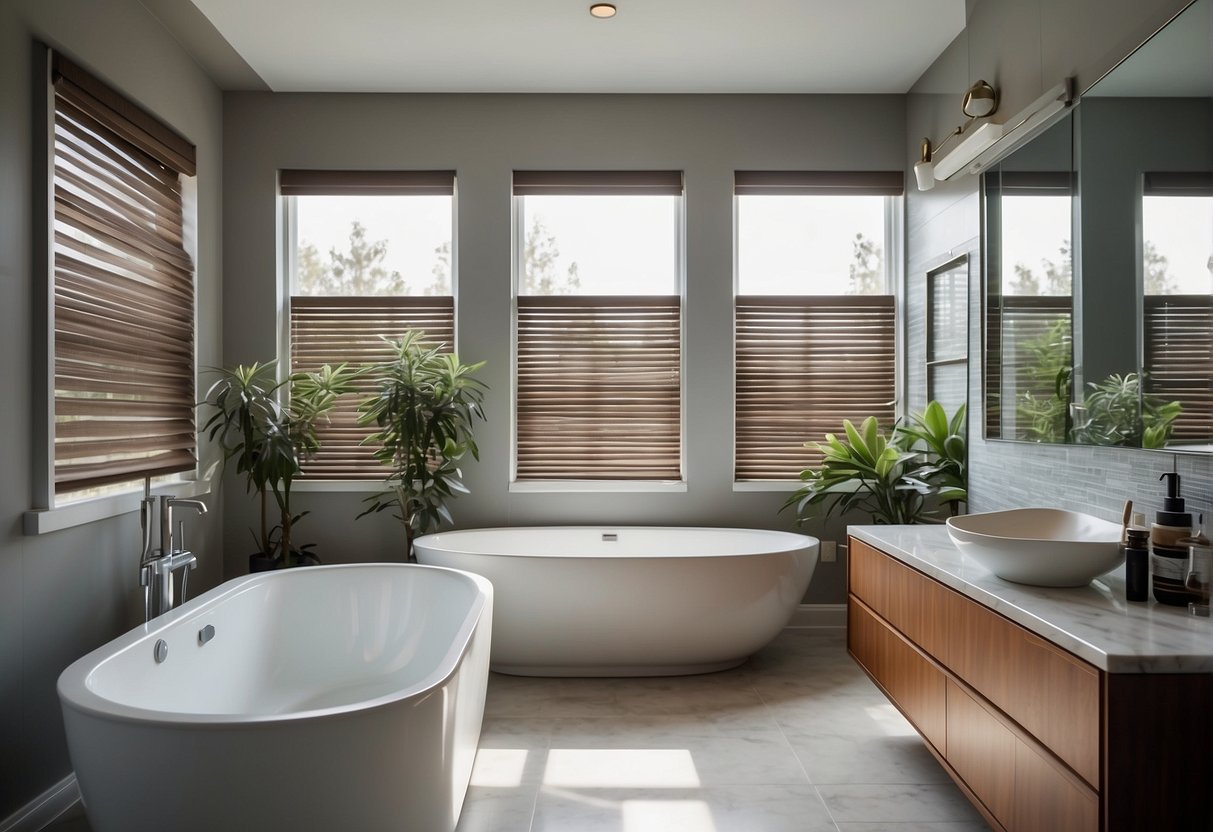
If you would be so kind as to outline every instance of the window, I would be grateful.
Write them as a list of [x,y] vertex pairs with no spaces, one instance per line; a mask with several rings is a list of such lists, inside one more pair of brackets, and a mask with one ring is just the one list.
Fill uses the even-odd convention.
[[967,403],[968,391],[968,259],[952,263],[927,274],[927,363],[926,367],[927,399],[939,401],[949,415]]
[[680,172],[518,172],[514,174],[516,246],[516,480],[681,480],[681,303],[682,177]]
[[736,212],[735,385],[735,477],[736,481],[796,480],[800,471],[821,461],[820,452],[803,447],[841,429],[844,418],[857,423],[872,414],[887,428],[893,424],[896,394],[896,327],[891,275],[893,197],[902,193],[903,173],[737,172],[735,176]]
[[53,238],[50,257],[53,304],[50,339],[53,362],[53,492],[59,500],[97,496],[103,486],[195,470],[194,266],[188,249],[193,231],[184,206],[195,172],[195,147],[164,125],[58,53],[52,57],[53,109]]
[[1213,439],[1213,293],[1210,289],[1213,279],[1213,177],[1208,172],[1198,173],[1145,173],[1143,185],[1142,218],[1142,278],[1144,290],[1144,352],[1145,392],[1162,402],[1180,401],[1182,409],[1175,421],[1171,442],[1181,444],[1187,442],[1207,443]]
[[1066,439],[1069,404],[1068,373],[1073,363],[1071,218],[1074,175],[1070,172],[1004,171],[986,176],[987,223],[998,224],[998,246],[987,252],[988,266],[994,270],[1001,293],[989,303],[990,323],[987,328],[987,435],[1041,442],[1062,442]]
[[[391,353],[381,336],[398,340],[408,328],[425,331],[428,343],[454,346],[453,254],[454,171],[319,171],[281,170],[280,191],[286,200],[290,289],[289,326],[291,372],[316,370],[325,364],[365,364],[388,357]],[[372,428],[357,425],[357,396],[349,396],[335,405],[328,422],[318,427],[319,450],[303,467],[303,480],[379,480],[384,475],[371,446],[361,444]],[[368,378],[359,382],[368,393],[376,382]]]

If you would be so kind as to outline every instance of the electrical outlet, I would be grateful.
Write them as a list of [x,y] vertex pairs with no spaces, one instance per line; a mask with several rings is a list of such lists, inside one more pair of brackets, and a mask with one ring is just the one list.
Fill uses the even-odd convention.
[[822,540],[820,543],[820,558],[821,562],[829,563],[836,562],[837,558],[837,545],[836,541],[830,540]]

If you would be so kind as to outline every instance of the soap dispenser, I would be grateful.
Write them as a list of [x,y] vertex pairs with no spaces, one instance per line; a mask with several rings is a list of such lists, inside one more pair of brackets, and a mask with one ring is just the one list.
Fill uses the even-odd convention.
[[1160,480],[1166,480],[1167,494],[1163,501],[1163,510],[1157,513],[1156,520],[1151,529],[1151,564],[1153,593],[1157,602],[1164,604],[1185,606],[1194,599],[1194,593],[1187,589],[1185,582],[1189,552],[1182,541],[1192,534],[1192,515],[1185,511],[1185,501],[1180,495],[1181,480],[1178,473],[1169,472],[1161,475]]

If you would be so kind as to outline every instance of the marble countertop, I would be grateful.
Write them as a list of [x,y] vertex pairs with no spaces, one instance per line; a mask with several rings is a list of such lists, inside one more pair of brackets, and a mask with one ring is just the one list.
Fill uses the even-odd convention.
[[1186,673],[1213,672],[1213,619],[1192,616],[1186,608],[1157,604],[1152,598],[1146,603],[1129,603],[1125,599],[1123,566],[1082,588],[1042,588],[1015,584],[998,578],[954,547],[943,525],[903,526],[849,526],[848,533],[1027,628],[1038,635],[1106,671],[1116,673]]

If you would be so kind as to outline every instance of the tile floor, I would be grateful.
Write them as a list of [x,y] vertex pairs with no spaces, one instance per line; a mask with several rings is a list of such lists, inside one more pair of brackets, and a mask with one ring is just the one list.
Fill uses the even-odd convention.
[[[929,753],[913,730],[845,653],[842,630],[790,630],[737,670],[701,676],[640,679],[544,679],[492,675],[480,750],[458,831],[463,832],[929,832],[971,832],[988,829]],[[57,832],[89,832],[78,808],[47,829]]]

